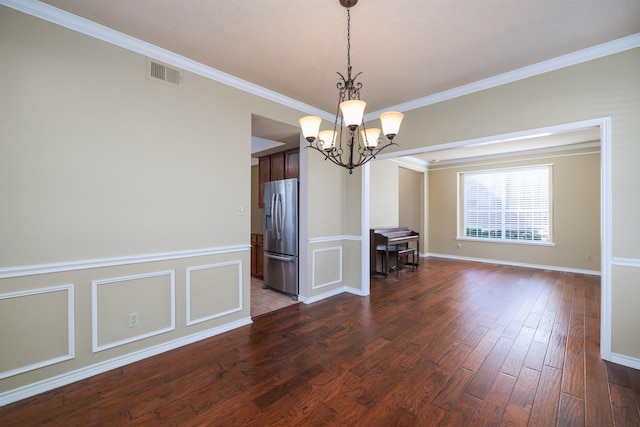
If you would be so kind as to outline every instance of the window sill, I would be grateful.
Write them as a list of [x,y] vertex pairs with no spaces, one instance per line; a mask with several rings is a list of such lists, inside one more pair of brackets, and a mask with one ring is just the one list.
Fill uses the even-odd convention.
[[499,239],[479,238],[457,237],[456,240],[461,241],[468,241],[488,243],[516,244],[517,245],[543,246],[552,247],[556,246],[555,242],[543,241],[537,241],[515,240]]

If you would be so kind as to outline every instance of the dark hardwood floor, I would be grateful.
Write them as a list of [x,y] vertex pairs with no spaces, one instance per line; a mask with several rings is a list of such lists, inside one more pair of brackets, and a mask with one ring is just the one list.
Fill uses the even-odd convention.
[[400,278],[372,279],[370,298],[344,294],[310,305],[298,304],[255,318],[251,325],[0,408],[0,426],[50,425],[55,426],[167,425],[174,426],[329,426],[490,426],[640,426],[640,371],[601,361],[599,351],[600,278],[594,276],[428,258],[417,272],[402,270]]

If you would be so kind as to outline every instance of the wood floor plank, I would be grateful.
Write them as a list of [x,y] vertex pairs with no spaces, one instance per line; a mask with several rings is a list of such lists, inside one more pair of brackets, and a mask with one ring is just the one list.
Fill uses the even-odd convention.
[[580,427],[585,426],[584,405],[584,400],[565,393],[561,393],[559,404],[557,421],[556,426],[559,427]]
[[597,402],[602,401],[610,402],[609,387],[606,378],[604,363],[598,356],[591,352],[587,352],[585,356],[585,374],[586,382],[585,393],[586,421],[588,425],[596,425],[604,427],[613,426],[612,410],[610,405],[598,405]]
[[541,342],[533,341],[530,346],[524,361],[523,366],[539,371],[543,370],[542,369],[545,356],[546,355],[547,345]]
[[484,399],[498,374],[501,367],[505,359],[513,344],[514,340],[510,338],[500,337],[497,342],[480,367],[467,387],[466,391],[467,393],[480,399]]
[[524,367],[520,372],[501,421],[500,426],[505,426],[515,427],[527,425],[532,409],[540,376],[540,372]]
[[585,308],[584,287],[584,283],[581,281],[575,281],[573,287],[573,295],[571,308],[569,328],[568,331],[568,335],[577,338],[584,339],[584,318]]
[[[402,404],[405,407],[417,413],[423,412],[427,403],[432,403],[436,395],[444,388],[461,364],[473,350],[468,346],[461,344],[450,353],[439,360],[437,364],[429,362],[429,370],[422,373],[414,368],[409,372],[412,377],[423,379],[416,381],[417,387],[412,388]],[[397,386],[401,387],[404,385],[400,384]]]
[[561,371],[552,367],[544,366],[541,373],[537,391],[529,421],[529,424],[535,426],[551,426],[556,425],[560,395],[561,377]]
[[464,338],[463,343],[470,346],[475,347],[480,342],[490,329],[491,328],[481,325],[476,325]]
[[402,270],[399,277],[372,278],[370,297],[341,294],[313,304],[297,304],[257,317],[248,325],[0,408],[0,426],[139,425],[214,426],[247,425],[375,426],[379,425],[440,426],[492,425],[545,427],[554,425],[639,426],[640,422],[640,371],[603,361],[600,357],[600,277],[464,261],[431,258],[422,260],[419,271]]
[[632,386],[631,376],[629,370],[622,366],[614,363],[609,362],[605,362],[606,371],[608,383],[619,385],[628,388]]
[[257,396],[253,400],[254,404],[262,410],[266,409],[272,405],[285,395],[295,393],[296,389],[315,376],[319,375],[325,369],[321,366],[315,364],[312,368],[300,373],[294,377],[288,379],[282,383],[277,385],[265,392]]
[[640,427],[640,417],[637,416],[640,414],[640,395],[635,391],[628,387],[626,387],[616,384],[610,384],[610,390],[613,416],[616,426]]
[[[344,421],[346,425],[356,425],[368,410],[356,401],[365,388],[360,378],[347,371],[339,378],[340,384],[335,392],[328,393],[327,395],[322,397],[323,403],[332,411],[338,415],[340,419]],[[320,388],[321,391],[324,392],[324,388]]]
[[461,397],[467,385],[471,380],[475,372],[473,372],[463,368],[458,368],[454,374],[449,379],[434,398],[432,401],[433,404],[447,411],[450,411],[454,405]]
[[452,409],[449,411],[449,415],[439,423],[439,426],[446,427],[465,427],[470,425],[474,417],[481,405],[483,401],[465,393],[457,401],[453,403]]
[[[361,421],[363,424],[367,423],[373,425],[377,423],[381,425],[392,425],[400,427],[407,426],[413,426],[417,425],[417,419],[416,415],[401,407],[397,407],[390,408],[381,406],[372,411],[368,411],[366,415]],[[438,417],[438,414],[432,413],[430,417],[432,420]]]
[[535,329],[527,327],[522,327],[500,369],[501,372],[512,376],[517,377],[522,367],[535,333]]
[[483,337],[481,341],[475,347],[473,351],[465,361],[462,366],[467,369],[473,371],[477,371],[482,365],[487,356],[491,351],[495,344],[497,342],[505,328],[505,325],[494,325]]
[[498,372],[482,404],[473,419],[471,425],[476,426],[482,426],[499,425],[507,405],[517,379],[501,372]]
[[585,309],[584,314],[586,317],[599,318],[599,310],[597,296],[599,294],[599,290],[591,286],[585,286],[584,292],[585,304]]
[[563,369],[564,360],[566,349],[567,338],[565,334],[554,331],[551,334],[544,362],[545,365],[554,367],[558,369]]
[[579,398],[584,399],[584,373],[585,369],[584,346],[584,342],[580,339],[570,335],[567,339],[567,343],[565,363],[563,371],[562,388],[562,392],[566,393]]

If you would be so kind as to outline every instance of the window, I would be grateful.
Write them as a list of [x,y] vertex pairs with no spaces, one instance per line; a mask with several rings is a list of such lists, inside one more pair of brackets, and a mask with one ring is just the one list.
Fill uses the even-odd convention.
[[464,221],[461,236],[465,238],[529,242],[551,242],[550,229],[550,185],[551,165],[470,172],[461,173],[463,196],[462,201],[463,211],[460,216]]

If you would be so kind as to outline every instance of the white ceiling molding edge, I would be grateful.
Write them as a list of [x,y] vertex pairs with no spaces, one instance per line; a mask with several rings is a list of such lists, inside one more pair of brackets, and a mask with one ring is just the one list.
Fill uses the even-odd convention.
[[[566,146],[552,147],[510,152],[450,160],[442,160],[437,163],[428,165],[426,169],[431,170],[435,167],[439,170],[456,169],[462,166],[467,167],[501,163],[511,163],[518,160],[497,161],[500,159],[511,158],[522,156],[540,156],[530,158],[529,160],[539,160],[549,158],[575,156],[600,153],[601,142],[588,142],[590,143],[576,144]],[[552,154],[559,152],[577,150],[589,149],[596,148],[596,150],[586,152],[558,155]],[[490,162],[488,163],[477,163],[479,162]]]
[[422,171],[428,171],[429,163],[421,159],[411,156],[405,156],[403,157],[396,157],[388,159],[390,161],[398,164],[402,166],[409,167],[412,169]]
[[[317,115],[328,121],[334,121],[334,115],[276,92],[204,65],[195,61],[88,20],[35,0],[0,0],[0,4],[126,49],[164,62],[246,92],[309,114]],[[387,108],[383,111],[390,109],[403,112],[415,109],[523,79],[627,50],[640,47],[640,33],[588,48],[472,83]],[[365,114],[364,121],[375,120],[383,110]]]
[[377,155],[376,159],[382,160],[397,157],[411,156],[435,151],[466,147],[471,147],[504,141],[510,141],[535,137],[535,136],[568,132],[599,126],[602,119],[589,119],[584,121],[574,122],[567,124],[554,125],[546,127],[526,130],[490,136],[475,138],[467,140],[457,141],[422,147],[384,153]]

